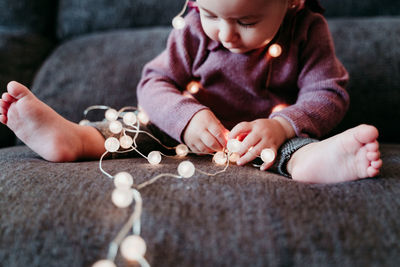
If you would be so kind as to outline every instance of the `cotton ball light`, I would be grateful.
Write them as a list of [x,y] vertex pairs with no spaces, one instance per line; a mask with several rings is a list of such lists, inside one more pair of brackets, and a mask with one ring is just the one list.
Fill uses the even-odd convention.
[[147,114],[143,111],[140,111],[138,114],[137,118],[141,123],[145,125],[148,124],[149,120],[149,118]]
[[189,161],[182,161],[178,166],[177,170],[179,175],[183,177],[184,178],[189,178],[193,176],[195,171],[195,167],[193,163]]
[[79,125],[86,126],[84,125],[89,125],[90,123],[90,121],[85,119],[83,121],[82,119],[79,123]]
[[278,44],[273,44],[269,47],[268,52],[270,56],[275,58],[280,56],[282,52],[282,47]]
[[118,119],[118,112],[114,109],[111,108],[109,109],[105,112],[105,118],[109,121],[114,121]]
[[123,117],[123,122],[127,125],[133,125],[137,123],[137,115],[136,117],[135,113],[131,112],[127,112]]
[[182,29],[184,28],[186,24],[184,18],[180,16],[175,16],[177,17],[174,17],[172,21],[172,25],[174,28],[180,30],[178,29]]
[[189,93],[194,94],[198,93],[198,90],[199,92],[201,86],[199,82],[197,81],[193,81],[189,83],[186,88]]
[[225,153],[221,151],[220,151],[216,153],[215,153],[213,157],[213,161],[217,164],[220,165],[224,165],[227,161],[227,157]]
[[133,177],[127,172],[118,172],[114,177],[114,184],[116,187],[117,188],[130,188],[133,184]]
[[264,163],[269,163],[273,161],[274,161],[276,155],[275,154],[274,150],[273,150],[269,148],[266,148],[262,150],[261,155],[261,159],[262,159]]
[[130,235],[125,238],[122,242],[120,248],[121,253],[123,257],[129,261],[137,261],[141,259],[144,255],[146,251],[146,244],[145,242],[140,236],[136,235]]
[[240,156],[238,153],[230,153],[229,157],[229,161],[233,163],[235,163],[239,160]]
[[100,260],[96,262],[91,266],[93,267],[116,267],[115,263],[109,260],[103,259],[104,260]]
[[121,147],[125,149],[127,149],[131,147],[133,143],[133,139],[131,137],[127,135],[122,135],[124,136],[121,136],[119,140],[120,144]]
[[115,152],[119,149],[120,145],[119,140],[117,138],[113,137],[110,137],[106,139],[105,144],[105,149],[109,152]]
[[153,165],[156,165],[160,163],[161,161],[161,153],[158,151],[153,151],[148,154],[148,158],[147,158],[149,163]]
[[242,143],[238,140],[236,139],[232,139],[228,140],[227,144],[227,148],[229,152],[236,153],[240,151]]
[[133,201],[133,195],[132,191],[128,188],[117,188],[113,190],[111,198],[112,198],[112,202],[115,203],[113,204],[120,208],[125,208],[129,206]]
[[111,121],[109,125],[109,129],[112,133],[117,134],[121,132],[123,128],[122,123],[119,121]]
[[177,155],[180,157],[184,157],[188,154],[189,150],[187,146],[184,144],[179,144],[176,148],[175,150]]

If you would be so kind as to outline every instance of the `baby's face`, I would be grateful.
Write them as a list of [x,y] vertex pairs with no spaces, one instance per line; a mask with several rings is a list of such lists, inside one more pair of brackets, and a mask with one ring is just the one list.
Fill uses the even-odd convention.
[[200,16],[203,29],[207,36],[213,40],[220,42],[225,48],[234,53],[245,53],[262,47],[268,44],[274,37],[278,31],[286,13],[288,6],[288,0],[197,0],[200,11]]

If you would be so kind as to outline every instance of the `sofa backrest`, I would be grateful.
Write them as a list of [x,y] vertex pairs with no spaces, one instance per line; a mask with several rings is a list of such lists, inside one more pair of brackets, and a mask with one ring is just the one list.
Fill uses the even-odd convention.
[[69,38],[86,33],[96,31],[104,31],[119,28],[123,28],[142,27],[160,25],[170,25],[172,19],[182,8],[185,0],[92,0],[59,0],[57,24],[57,38],[62,39]]

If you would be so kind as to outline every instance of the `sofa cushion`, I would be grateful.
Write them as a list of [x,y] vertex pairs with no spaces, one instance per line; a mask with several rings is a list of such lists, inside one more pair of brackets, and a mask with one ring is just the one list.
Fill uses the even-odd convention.
[[23,30],[30,32],[38,33],[50,36],[54,36],[54,28],[56,16],[56,11],[57,1],[51,0],[17,0],[19,1],[11,0],[0,0],[0,26],[16,30],[16,29]]
[[136,89],[144,64],[161,52],[166,44],[169,28],[154,28],[138,30],[125,30],[89,35],[63,43],[54,52],[46,61],[35,79],[32,90],[39,98],[48,104],[67,119],[77,122],[82,119],[83,111],[91,105],[108,105],[118,109],[124,106],[136,106]]
[[87,0],[83,1],[79,0],[59,0],[59,6],[57,26],[57,34],[58,38],[63,39],[69,38],[96,31],[102,31],[114,29],[138,27],[164,25],[171,25],[171,20],[182,8],[185,1],[183,0],[176,1],[176,0],[119,0]]
[[338,128],[338,132],[362,123],[368,123],[376,126],[380,131],[380,141],[400,143],[400,134],[398,124],[400,116],[400,18],[380,18],[340,19],[330,19],[329,22],[330,29],[333,35],[337,55],[349,72],[350,78],[348,89],[350,96],[350,108],[343,122]]
[[[386,267],[397,266],[400,253],[400,204],[399,200],[400,184],[400,145],[382,145],[382,155],[384,163],[380,178],[328,185],[311,185],[299,183],[281,176],[259,170],[250,166],[230,166],[225,173],[210,178],[197,172],[191,179],[162,178],[155,183],[140,190],[143,200],[142,235],[147,245],[146,258],[152,266],[340,266],[377,266]],[[118,210],[110,200],[114,182],[102,174],[98,168],[98,162],[50,163],[41,159],[24,146],[0,150],[0,261],[5,266],[91,266],[95,261],[106,257],[109,244],[132,213],[133,207]],[[120,171],[127,171],[133,175],[135,184],[139,184],[161,173],[176,173],[176,168],[181,159],[164,158],[160,166],[150,166],[144,158],[106,160],[102,167],[112,175]],[[190,160],[200,169],[209,172],[214,172],[222,168],[211,164],[211,157],[198,157],[191,156]],[[118,266],[127,266],[117,256]]]
[[[37,70],[54,46],[53,42],[46,38],[44,38],[37,34],[32,33],[28,33],[22,30],[14,30],[1,28],[0,33],[0,95],[6,91],[6,86],[9,81],[16,80],[29,86],[31,84],[33,77]],[[0,125],[0,147],[15,145],[15,136],[4,125]]]
[[347,17],[370,16],[381,16],[400,15],[400,2],[391,0],[339,0],[320,0],[321,5],[326,9],[325,15],[329,17]]

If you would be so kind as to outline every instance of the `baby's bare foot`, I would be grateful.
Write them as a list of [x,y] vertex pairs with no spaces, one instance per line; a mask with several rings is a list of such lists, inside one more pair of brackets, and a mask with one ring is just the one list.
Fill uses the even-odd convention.
[[360,125],[320,142],[310,144],[303,147],[294,153],[287,166],[288,171],[294,180],[313,183],[334,183],[355,180],[369,177],[373,177],[379,174],[379,170],[382,165],[382,161],[380,158],[379,145],[377,141],[378,135],[378,131],[375,127],[367,125]]
[[[16,135],[23,142],[42,157],[47,160],[56,162],[73,161],[82,158],[98,157],[104,149],[103,144],[105,140],[101,137],[97,139],[100,135],[93,127],[80,126],[65,119],[48,106],[35,97],[26,87],[16,82],[10,82],[7,87],[7,92],[3,94],[0,103],[0,122],[7,125]],[[100,146],[94,146],[95,150],[87,149],[87,144],[93,137],[100,142]]]

